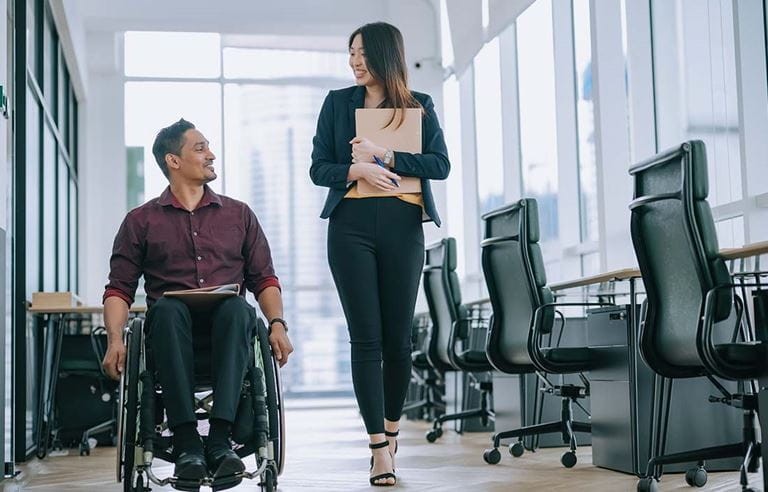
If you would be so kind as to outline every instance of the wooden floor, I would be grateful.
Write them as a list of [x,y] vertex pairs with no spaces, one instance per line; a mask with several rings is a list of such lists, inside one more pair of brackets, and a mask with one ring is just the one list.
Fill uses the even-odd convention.
[[[403,426],[397,460],[398,490],[423,491],[581,491],[602,492],[635,491],[635,477],[592,467],[590,447],[579,448],[579,463],[572,469],[564,469],[558,460],[562,450],[546,449],[514,459],[504,450],[501,464],[490,466],[481,461],[482,452],[489,442],[489,434],[469,433],[461,436],[449,431],[435,444],[427,443],[423,435],[429,424],[420,422],[405,422]],[[348,408],[331,409],[294,409],[287,412],[287,461],[284,473],[280,478],[279,490],[284,492],[314,490],[329,491],[374,491],[368,484],[368,453],[360,419],[355,410]],[[0,482],[0,489],[7,491],[31,490],[40,491],[122,491],[121,485],[114,483],[115,448],[96,448],[90,457],[80,457],[75,449],[67,456],[54,456],[20,466],[21,473],[16,479]],[[739,490],[737,473],[712,473],[704,490],[719,491]],[[701,490],[687,487],[681,474],[665,475],[661,491],[684,490]],[[168,475],[171,466],[156,460],[156,473],[160,478]],[[260,490],[256,481],[246,481],[234,490]],[[751,483],[759,489],[757,474],[750,477]],[[169,486],[162,488],[152,485],[154,491],[174,490]]]

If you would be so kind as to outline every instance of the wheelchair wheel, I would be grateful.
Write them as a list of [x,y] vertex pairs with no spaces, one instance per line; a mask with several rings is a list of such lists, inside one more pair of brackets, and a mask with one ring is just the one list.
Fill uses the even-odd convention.
[[276,482],[277,475],[282,474],[284,461],[285,447],[285,431],[284,410],[281,389],[278,364],[272,353],[268,338],[268,330],[260,318],[257,327],[257,335],[263,366],[266,388],[266,395],[269,429],[269,440],[273,443],[276,472],[273,477]]
[[126,332],[125,343],[127,348],[125,368],[121,378],[120,403],[118,433],[118,481],[123,480],[124,492],[132,492],[136,490],[134,486],[135,464],[135,449],[137,438],[137,428],[139,409],[139,377],[143,339],[142,320],[136,319],[130,323],[130,329]]

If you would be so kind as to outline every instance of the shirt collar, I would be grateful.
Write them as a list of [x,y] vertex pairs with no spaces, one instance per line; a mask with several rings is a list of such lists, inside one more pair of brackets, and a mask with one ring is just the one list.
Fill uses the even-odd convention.
[[[200,202],[197,207],[197,209],[214,204],[220,207],[222,203],[221,199],[208,185],[204,185],[204,194]],[[168,186],[159,197],[158,204],[162,206],[172,206],[179,209],[186,210],[184,206],[180,203],[171,191],[170,186]]]

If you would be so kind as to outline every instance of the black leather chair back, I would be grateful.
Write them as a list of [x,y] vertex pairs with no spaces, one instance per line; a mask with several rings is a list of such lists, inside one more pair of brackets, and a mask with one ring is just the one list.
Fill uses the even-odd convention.
[[[720,257],[714,221],[707,199],[708,187],[706,152],[704,142],[688,141],[631,167],[630,173],[634,178],[634,199],[630,205],[632,241],[647,293],[647,311],[641,327],[640,346],[643,357],[652,369],[667,377],[694,377],[707,373],[698,347],[705,296],[713,287],[730,283],[728,268]],[[732,308],[732,294],[730,289],[721,289],[715,298],[714,319],[719,322],[728,318]]]
[[452,370],[457,369],[452,363],[452,357],[449,351],[452,344],[452,330],[463,309],[458,275],[456,274],[457,258],[456,242],[454,238],[446,238],[426,247],[426,257],[424,270],[423,283],[427,302],[432,323],[432,328],[429,339],[427,356],[432,366],[440,370]]
[[[515,203],[490,212],[484,215],[484,238],[481,244],[482,252],[482,266],[493,310],[493,314],[487,340],[486,351],[490,363],[498,370],[508,373],[527,373],[535,370],[529,351],[535,310],[543,304],[552,302],[553,297],[546,285],[546,277],[539,242],[539,232],[537,203],[535,199],[523,199]],[[554,319],[554,308],[545,308],[539,319],[539,328],[544,334],[551,331]]]

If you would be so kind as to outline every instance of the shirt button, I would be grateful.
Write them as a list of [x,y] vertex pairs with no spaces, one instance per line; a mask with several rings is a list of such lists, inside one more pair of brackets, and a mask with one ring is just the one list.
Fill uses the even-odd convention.
[[190,215],[195,215],[195,213],[194,212],[190,212]]
[[202,283],[200,284],[204,283],[204,279],[199,279],[199,283]]
[[197,256],[197,260],[199,261],[203,259],[202,258],[201,256]]
[[193,236],[197,236],[199,234],[196,232],[197,231],[193,232]]

